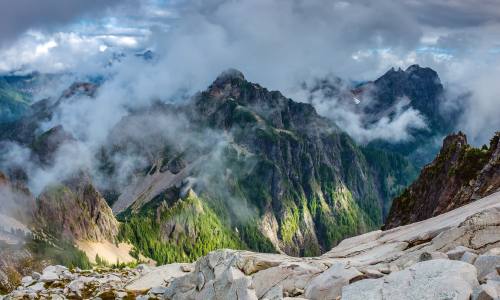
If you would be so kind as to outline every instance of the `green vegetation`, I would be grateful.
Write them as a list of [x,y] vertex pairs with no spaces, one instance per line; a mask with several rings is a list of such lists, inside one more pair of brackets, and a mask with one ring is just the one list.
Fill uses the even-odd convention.
[[28,108],[30,104],[30,97],[27,95],[19,91],[16,87],[11,85],[4,77],[0,77],[0,123],[13,121],[17,119],[25,113]]
[[157,211],[153,210],[143,210],[139,213],[121,217],[123,222],[118,239],[130,241],[142,254],[155,260],[160,264],[192,261],[216,249],[225,248],[241,249],[245,246],[240,242],[235,232],[224,226],[215,213],[192,192],[186,198],[177,202],[170,207],[164,203],[159,206]]
[[[384,216],[388,213],[392,203],[392,199],[397,197],[415,180],[418,175],[418,169],[407,159],[400,154],[391,152],[387,150],[382,150],[370,147],[363,147],[362,151],[367,161],[376,175],[377,186],[383,197],[388,200],[384,204]],[[371,207],[366,207],[363,211],[373,211]]]
[[250,249],[254,251],[265,253],[275,253],[276,249],[269,239],[264,236],[259,230],[257,226],[257,220],[251,220],[245,224],[240,227],[240,235],[241,239],[248,247]]
[[282,220],[280,228],[280,234],[283,241],[283,242],[288,243],[292,243],[292,239],[295,234],[299,229],[299,211],[297,207],[293,206],[285,215]]
[[97,253],[95,259],[95,264],[98,266],[104,267],[108,267],[109,265],[109,263],[103,258],[101,258]]
[[26,244],[27,249],[39,260],[49,260],[53,264],[58,264],[73,268],[78,267],[82,269],[89,269],[92,265],[84,252],[76,248],[72,243],[65,241],[58,241],[57,244],[45,240],[32,238]]
[[490,156],[487,150],[483,149],[476,148],[470,147],[465,147],[464,151],[462,151],[459,160],[459,164],[457,168],[454,168],[452,172],[464,182],[467,182],[475,178],[480,170],[482,169],[489,159]]
[[325,249],[329,249],[336,245],[344,238],[358,234],[374,227],[375,225],[368,215],[362,211],[358,205],[354,200],[350,191],[345,187],[341,186],[339,187],[329,186],[327,194],[329,201],[328,205],[320,205],[316,212],[315,216],[317,228],[319,234],[319,238],[323,244]]

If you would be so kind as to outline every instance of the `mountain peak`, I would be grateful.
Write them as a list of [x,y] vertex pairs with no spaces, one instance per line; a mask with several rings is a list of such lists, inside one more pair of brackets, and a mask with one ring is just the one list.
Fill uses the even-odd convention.
[[464,133],[459,132],[448,136],[444,139],[442,149],[433,162],[425,167],[416,181],[394,200],[384,228],[388,229],[407,224],[424,220],[452,210],[475,200],[486,196],[500,190],[499,170],[500,152],[498,148],[498,134],[492,138],[489,148],[475,148],[467,144],[467,139]]
[[414,65],[410,65],[405,71],[407,73],[411,73],[417,71],[421,69],[424,69],[417,64],[412,64]]
[[447,149],[452,146],[457,146],[460,148],[468,144],[466,135],[463,132],[459,131],[459,132],[455,134],[451,134],[444,139],[443,144],[443,149]]
[[214,85],[219,86],[235,81],[245,81],[245,78],[242,72],[236,69],[232,68],[231,68],[224,71],[218,76],[214,82]]

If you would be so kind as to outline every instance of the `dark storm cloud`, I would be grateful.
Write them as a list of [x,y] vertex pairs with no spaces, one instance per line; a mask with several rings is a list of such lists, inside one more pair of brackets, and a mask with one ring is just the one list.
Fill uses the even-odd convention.
[[[83,135],[101,137],[116,119],[102,116],[105,112],[115,116],[116,107],[153,98],[170,99],[180,91],[187,95],[205,88],[220,71],[229,68],[238,68],[250,80],[281,91],[299,101],[305,101],[294,89],[305,80],[332,74],[348,79],[361,80],[373,80],[392,67],[404,68],[416,63],[436,69],[444,82],[459,82],[475,90],[470,110],[482,114],[483,118],[476,118],[471,114],[464,123],[476,135],[480,134],[488,121],[493,120],[495,129],[499,127],[496,115],[500,112],[493,108],[497,93],[487,94],[480,90],[490,75],[499,60],[494,48],[498,49],[500,1],[443,0],[376,0],[331,1],[327,0],[137,0],[140,5],[120,5],[120,9],[102,9],[107,6],[124,2],[115,0],[75,2],[48,0],[41,9],[40,16],[35,16],[36,5],[27,11],[19,11],[33,18],[11,17],[0,21],[14,27],[20,22],[23,29],[65,22],[79,15],[105,11],[106,18],[99,20],[84,33],[73,27],[69,35],[66,27],[59,27],[58,35],[49,33],[41,40],[28,36],[34,43],[15,43],[7,54],[0,53],[0,70],[29,65],[38,71],[51,70],[59,66],[78,72],[90,73],[109,52],[121,50],[113,47],[95,34],[124,43],[132,43],[134,48],[153,49],[158,58],[151,64],[128,62],[119,68],[115,81],[124,84],[117,84],[114,93],[104,94],[101,104],[84,107],[72,107],[63,115],[68,116],[83,109],[88,123],[100,126],[81,126],[81,114],[74,118],[67,117],[65,128],[90,131]],[[401,124],[416,123],[418,114],[410,110],[411,114],[401,114]],[[138,27],[145,31],[144,40],[122,37],[120,33],[133,34]],[[97,57],[95,64],[80,64],[82,56],[88,60],[92,56]],[[393,126],[394,132],[406,126]],[[7,17],[5,4],[0,8]],[[393,135],[405,137],[404,131]],[[52,11],[55,5],[59,8],[57,12]],[[20,3],[13,6],[20,10]],[[103,119],[110,124],[101,124]],[[25,4],[29,0],[19,0]],[[97,108],[100,113],[92,113]],[[128,88],[125,92],[122,85]]]
[[414,15],[422,24],[433,26],[449,27],[454,29],[462,27],[472,27],[495,23],[500,23],[500,9],[498,0],[418,0],[408,0],[404,1],[409,13]]
[[120,3],[125,1],[117,0],[11,0],[2,0],[0,3],[0,45],[16,37],[31,28],[44,28],[48,26],[53,26],[70,22],[75,18],[87,14],[95,16],[104,12],[107,7]]

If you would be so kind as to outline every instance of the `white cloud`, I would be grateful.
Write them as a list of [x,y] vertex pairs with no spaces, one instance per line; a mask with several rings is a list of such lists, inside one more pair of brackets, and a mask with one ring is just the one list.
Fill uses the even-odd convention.
[[[219,0],[197,1],[170,1],[163,5],[150,0],[139,7],[133,6],[107,11],[105,18],[83,22],[80,18],[76,23],[50,30],[32,30],[0,51],[0,71],[4,72],[21,68],[52,72],[66,71],[90,74],[101,72],[111,53],[149,48],[154,49],[157,59],[151,63],[129,58],[114,67],[109,79],[101,88],[95,99],[84,98],[64,104],[47,127],[60,123],[83,144],[67,151],[66,157],[87,151],[92,153],[101,144],[105,142],[109,132],[127,112],[127,108],[144,106],[156,99],[176,101],[205,88],[222,70],[232,67],[242,70],[248,79],[271,89],[277,89],[302,101],[301,96],[295,93],[299,82],[332,73],[345,78],[359,80],[374,79],[391,67],[405,67],[415,63],[435,68],[450,89],[459,84],[473,92],[468,108],[460,124],[475,142],[483,142],[499,127],[500,92],[494,80],[500,77],[498,53],[490,51],[499,48],[497,36],[500,32],[494,2],[488,1],[489,10],[478,9],[475,4],[453,4],[451,0],[443,4],[429,0],[424,1],[428,6],[412,1],[335,1],[313,0],[284,1],[276,0],[251,0],[229,1]],[[403,103],[391,119],[383,118],[368,126],[363,125],[363,116],[341,109],[335,104],[318,100],[314,104],[321,113],[330,117],[362,142],[377,138],[398,141],[408,139],[408,128],[425,128],[425,121],[419,112]],[[465,20],[450,14],[427,9],[443,5],[456,13],[461,12]],[[482,21],[482,14],[488,22]]]

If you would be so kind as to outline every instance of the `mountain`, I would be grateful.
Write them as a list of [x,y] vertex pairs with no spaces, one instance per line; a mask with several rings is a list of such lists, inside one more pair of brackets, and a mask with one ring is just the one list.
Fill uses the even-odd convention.
[[24,91],[20,90],[16,85],[18,80],[22,82],[30,80],[27,78],[22,78],[10,76],[0,76],[0,123],[13,121],[17,119],[25,113],[29,108],[31,101],[29,94]]
[[[109,177],[113,178],[117,167],[110,158],[133,152],[148,156],[151,164],[135,175],[134,182],[120,192],[114,190],[113,208],[123,223],[126,233],[122,237],[161,262],[165,262],[165,255],[156,253],[154,249],[175,245],[179,239],[177,231],[164,230],[167,225],[189,213],[181,210],[178,203],[191,202],[184,191],[193,189],[204,210],[217,217],[217,232],[221,232],[220,240],[232,241],[237,240],[242,247],[263,251],[282,251],[291,255],[318,255],[339,242],[342,238],[364,232],[381,224],[391,196],[408,184],[413,171],[408,161],[396,154],[361,148],[332,122],[318,115],[312,105],[293,101],[276,91],[269,91],[257,84],[247,81],[241,72],[230,70],[221,74],[207,90],[197,94],[189,105],[174,108],[159,104],[154,109],[133,113],[117,125],[101,155]],[[160,131],[158,135],[120,138],[120,132],[128,132],[132,126],[141,131],[162,122],[153,120],[169,119],[169,125],[182,123],[178,115],[183,115],[187,123],[181,131],[174,131],[171,136],[165,136],[165,131]],[[181,225],[181,236],[187,235],[193,241],[200,237],[193,228],[198,226],[194,225]],[[185,255],[193,259],[192,253],[198,253],[200,245],[188,242],[191,248]],[[182,142],[181,136],[189,141]],[[148,235],[147,241],[140,240]]]
[[[302,296],[314,299],[341,295],[345,286],[345,299],[359,286],[367,292],[371,291],[364,279],[387,280],[389,286],[412,285],[411,280],[400,283],[397,279],[415,274],[440,286],[442,276],[454,276],[459,294],[479,287],[477,280],[487,282],[469,264],[447,261],[423,262],[428,259],[452,257],[457,250],[468,257],[475,255],[494,256],[487,251],[498,244],[496,237],[486,238],[483,231],[495,230],[497,194],[492,195],[498,188],[498,133],[489,146],[478,150],[470,146],[462,133],[445,138],[442,151],[434,162],[424,168],[418,180],[405,190],[416,175],[416,169],[408,159],[411,154],[379,144],[360,146],[331,120],[318,114],[313,105],[297,102],[248,80],[238,70],[228,70],[219,75],[209,87],[182,104],[155,102],[148,106],[132,108],[110,131],[104,143],[91,154],[91,165],[75,170],[69,166],[71,159],[58,166],[58,150],[81,143],[60,124],[44,131],[40,125],[47,124],[62,105],[99,94],[100,85],[77,81],[59,96],[38,101],[19,119],[1,124],[0,141],[8,147],[13,141],[29,150],[28,163],[12,164],[0,175],[1,217],[0,238],[0,290],[10,291],[21,282],[22,276],[44,269],[49,263],[88,269],[91,265],[122,266],[152,259],[159,264],[178,262],[145,277],[161,279],[167,271],[172,276],[159,293],[172,298],[211,292],[264,297]],[[424,101],[413,104],[430,115],[443,88],[424,92],[419,89],[436,82],[433,72],[415,67],[407,70],[391,70],[381,82],[363,83],[360,93],[377,91],[388,102],[377,107],[358,106],[374,114],[388,114],[402,95],[408,94]],[[38,295],[78,279],[66,292],[76,297],[106,296],[110,285],[100,284],[111,275],[102,274],[93,279],[85,277],[90,275],[50,266],[43,271],[53,278],[43,285],[35,277],[22,279],[27,289]],[[55,164],[58,170],[73,170],[64,178],[50,183],[35,197],[28,189],[33,166],[49,172]],[[146,267],[128,272],[115,271],[113,281],[123,290],[132,278],[148,272]],[[385,222],[386,229],[428,218],[432,220],[386,231],[376,231],[343,241],[347,238],[379,228]],[[451,271],[436,279],[425,272],[426,268]],[[414,86],[415,76],[428,78],[421,87]],[[329,285],[344,272],[348,272],[335,288]],[[230,250],[211,251],[224,248],[252,250],[270,254]],[[127,291],[132,296],[145,292]],[[437,129],[442,125],[435,115],[436,125]],[[320,256],[313,259],[293,256]],[[483,223],[480,230],[470,230]],[[459,237],[451,241],[447,235]],[[482,213],[485,205],[491,210]],[[350,91],[343,95],[349,100]]]
[[[123,264],[135,260],[128,253],[122,254],[125,245],[117,243],[119,224],[106,202],[99,192],[95,190],[88,178],[82,175],[78,177],[76,181],[69,180],[63,183],[48,187],[36,199],[29,191],[22,181],[12,180],[0,172],[0,252],[3,256],[0,260],[0,292],[10,291],[15,284],[19,284],[21,277],[34,271],[39,271],[49,264],[61,264],[71,267],[87,268],[98,260],[96,255],[90,256],[97,247],[106,247],[116,252],[114,256],[101,253],[101,259],[107,258],[112,263],[116,262],[115,257],[120,257]],[[128,252],[131,247],[125,247]]]
[[21,118],[28,114],[31,110],[31,106],[35,101],[38,94],[42,89],[53,84],[61,76],[57,74],[44,74],[36,72],[21,75],[12,73],[0,75],[0,124],[12,122]]
[[34,218],[34,228],[43,231],[44,234],[49,234],[57,238],[72,241],[77,240],[100,241],[114,241],[118,233],[119,225],[106,201],[94,187],[88,178],[82,175],[64,184],[52,186],[45,189],[37,199],[37,205]]
[[[45,98],[33,103],[25,113],[15,120],[7,122],[0,123],[0,141],[6,141],[15,142],[32,148],[36,151],[39,150],[53,152],[56,148],[48,149],[41,149],[50,145],[43,145],[45,139],[50,137],[50,139],[60,139],[64,140],[70,137],[66,134],[61,126],[57,126],[47,131],[45,135],[40,134],[40,126],[43,122],[47,122],[51,120],[55,111],[62,105],[75,98],[82,96],[89,97],[93,97],[97,91],[98,85],[90,82],[75,82],[65,89],[60,96]],[[44,153],[50,156],[52,153]]]
[[425,166],[417,180],[413,183],[398,197],[394,201],[384,226],[387,229],[427,219],[449,211],[500,190],[500,132],[491,139],[489,147],[475,148],[468,144],[465,134],[460,132],[448,136],[444,139],[442,149],[433,162]]
[[[275,252],[296,256],[314,256],[326,252],[345,238],[375,229],[382,225],[391,205],[391,199],[400,194],[416,175],[415,167],[402,154],[382,148],[360,146],[331,120],[319,115],[311,104],[298,102],[249,81],[239,71],[229,70],[219,75],[207,89],[195,95],[188,102],[172,104],[157,102],[145,107],[133,108],[110,131],[105,143],[93,154],[91,166],[75,171],[64,179],[50,184],[35,199],[30,221],[27,226],[34,235],[26,241],[31,255],[74,266],[102,262],[103,249],[114,255],[103,257],[110,263],[132,259],[129,252],[137,259],[151,258],[160,264],[172,262],[189,262],[220,248],[247,249],[263,252]],[[30,183],[28,168],[34,165],[47,171],[58,162],[56,156],[60,147],[71,146],[80,142],[60,125],[42,131],[39,124],[50,122],[60,106],[83,97],[95,97],[99,92],[99,84],[76,82],[59,96],[36,102],[25,115],[14,121],[1,124],[0,141],[16,142],[30,150],[30,164],[4,170],[13,182]],[[117,256],[124,248],[126,256]]]
[[366,89],[368,85],[374,85],[367,90],[372,91],[376,100],[375,105],[366,110],[369,116],[390,115],[399,101],[409,100],[409,107],[415,109],[423,116],[427,127],[420,129],[410,129],[411,136],[410,140],[392,144],[382,140],[371,141],[372,145],[379,148],[388,149],[401,153],[416,162],[418,167],[428,163],[439,150],[439,146],[435,141],[450,133],[456,126],[457,118],[460,114],[460,108],[452,112],[444,110],[443,105],[445,98],[445,91],[438,75],[433,69],[413,65],[404,70],[396,70],[392,69],[373,82],[359,88]]
[[[435,142],[450,133],[457,125],[457,118],[461,112],[461,108],[445,108],[446,92],[437,73],[430,68],[412,65],[405,70],[392,68],[376,80],[358,83],[354,82],[348,82],[334,76],[318,79],[312,83],[303,85],[303,89],[309,92],[308,102],[315,103],[319,102],[320,107],[330,103],[335,103],[332,109],[338,109],[347,111],[356,115],[360,118],[360,127],[366,130],[370,130],[379,122],[396,122],[403,112],[413,111],[418,113],[424,125],[411,123],[407,131],[410,137],[395,141],[380,138],[362,137],[369,140],[368,147],[400,153],[411,160],[418,169],[432,160],[435,155],[439,150],[439,144]],[[355,120],[346,120],[346,122],[355,122]]]
[[379,78],[372,82],[361,85],[357,88],[364,89],[371,89],[373,96],[378,100],[372,105],[366,109],[371,115],[376,116],[382,113],[386,114],[393,110],[394,105],[403,97],[407,97],[410,101],[410,105],[426,117],[430,131],[439,131],[447,129],[449,126],[448,122],[450,121],[441,114],[440,102],[443,101],[444,88],[437,73],[430,68],[411,65],[405,70],[392,68]]

